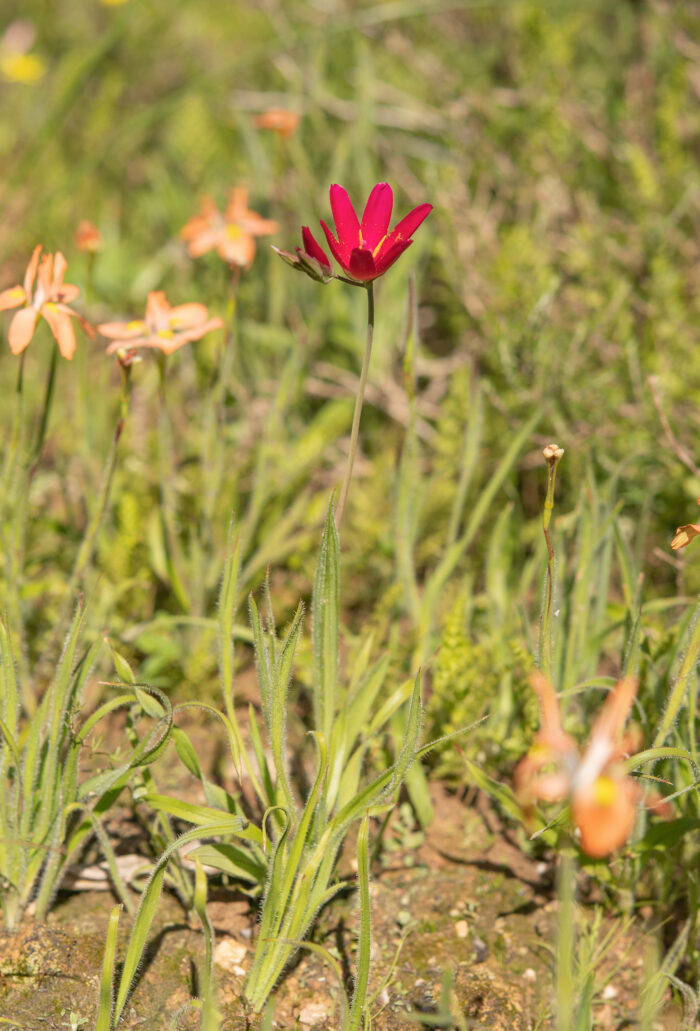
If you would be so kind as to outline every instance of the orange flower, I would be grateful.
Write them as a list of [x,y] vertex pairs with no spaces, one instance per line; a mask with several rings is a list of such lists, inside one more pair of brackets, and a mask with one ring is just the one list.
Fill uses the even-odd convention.
[[623,737],[624,726],[636,694],[637,682],[629,677],[619,681],[606,699],[592,730],[587,747],[581,757],[573,739],[562,728],[557,694],[548,679],[539,672],[531,678],[540,703],[541,728],[530,751],[521,761],[515,771],[515,790],[526,812],[538,801],[551,802],[570,799],[572,818],[579,831],[581,848],[592,857],[602,858],[623,845],[632,833],[641,792],[638,782],[626,773],[621,761],[631,748],[630,736]]
[[74,235],[74,241],[79,250],[94,253],[101,249],[101,236],[97,227],[91,222],[87,220],[82,220],[79,225]]
[[224,322],[219,318],[208,318],[208,310],[203,304],[192,303],[171,307],[162,291],[155,291],[148,294],[145,320],[101,324],[97,327],[102,334],[113,341],[108,347],[106,353],[111,354],[121,350],[131,351],[137,348],[157,349],[168,355],[188,343],[199,339],[212,330],[222,328]]
[[248,208],[248,190],[243,187],[235,187],[229,194],[229,200],[225,212],[221,214],[212,198],[208,196],[202,199],[201,212],[188,221],[179,234],[188,244],[188,253],[193,257],[198,257],[215,248],[221,258],[233,265],[246,268],[252,264],[256,249],[255,237],[275,233],[279,227],[275,221],[266,219]]
[[94,333],[85,320],[67,305],[79,295],[79,287],[63,282],[67,264],[64,256],[61,252],[41,254],[43,245],[36,245],[26,271],[23,284],[0,292],[0,311],[22,306],[20,310],[14,315],[10,324],[8,338],[12,354],[20,354],[30,342],[40,317],[44,318],[57,342],[61,355],[70,360],[74,354],[76,343],[71,317],[77,318],[90,336]]
[[272,108],[253,118],[254,125],[258,128],[272,131],[278,133],[282,137],[289,137],[294,134],[299,124],[301,116],[297,113],[281,108]]
[[[696,536],[700,535],[700,524],[687,524],[677,528],[676,532],[671,544],[672,550],[678,550],[686,547]],[[700,497],[697,502],[700,504]]]

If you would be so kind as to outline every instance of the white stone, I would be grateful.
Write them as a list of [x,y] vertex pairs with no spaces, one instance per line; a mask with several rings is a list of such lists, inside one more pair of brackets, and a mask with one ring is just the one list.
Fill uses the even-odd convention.
[[215,964],[223,969],[228,970],[239,976],[245,973],[244,969],[241,965],[248,952],[247,946],[231,938],[225,938],[216,944],[214,951],[214,960]]
[[309,1002],[300,1010],[298,1018],[300,1023],[310,1027],[323,1022],[327,1016],[328,1008],[326,1003],[320,1002]]

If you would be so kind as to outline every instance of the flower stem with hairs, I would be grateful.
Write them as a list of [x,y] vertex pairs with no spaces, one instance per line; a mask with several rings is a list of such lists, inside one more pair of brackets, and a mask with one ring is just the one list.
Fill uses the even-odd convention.
[[543,454],[547,462],[547,491],[543,513],[543,530],[547,548],[547,568],[545,586],[545,596],[541,620],[540,637],[540,665],[544,674],[551,680],[552,676],[552,619],[554,564],[554,552],[550,537],[549,530],[554,503],[554,497],[557,465],[564,453],[564,449],[555,444],[549,444],[543,450]]
[[337,516],[337,525],[341,525],[350,486],[357,447],[359,432],[360,421],[371,356],[374,328],[374,301],[373,282],[369,281],[366,286],[368,305],[368,318],[365,350],[354,410],[347,467],[338,505]]

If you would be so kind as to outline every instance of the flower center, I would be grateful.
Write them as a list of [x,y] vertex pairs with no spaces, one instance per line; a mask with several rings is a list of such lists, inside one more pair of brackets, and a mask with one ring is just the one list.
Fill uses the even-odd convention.
[[596,805],[606,808],[612,806],[616,799],[617,795],[617,784],[610,776],[602,775],[595,782],[593,786],[593,794]]

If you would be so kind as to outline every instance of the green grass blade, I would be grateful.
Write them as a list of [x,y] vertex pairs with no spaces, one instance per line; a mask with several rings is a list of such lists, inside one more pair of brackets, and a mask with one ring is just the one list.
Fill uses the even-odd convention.
[[327,743],[331,742],[333,722],[336,708],[336,694],[338,670],[339,620],[339,542],[331,497],[328,509],[315,576],[312,597],[313,691],[315,722],[315,729],[322,734]]
[[112,1031],[112,1013],[114,1001],[113,987],[117,946],[118,926],[122,905],[117,905],[112,908],[108,925],[99,994],[95,1031]]
[[358,883],[360,898],[360,926],[357,955],[357,971],[349,1023],[349,1031],[357,1031],[365,1008],[369,980],[371,940],[371,909],[369,885],[369,814],[365,813],[360,826],[357,845]]

